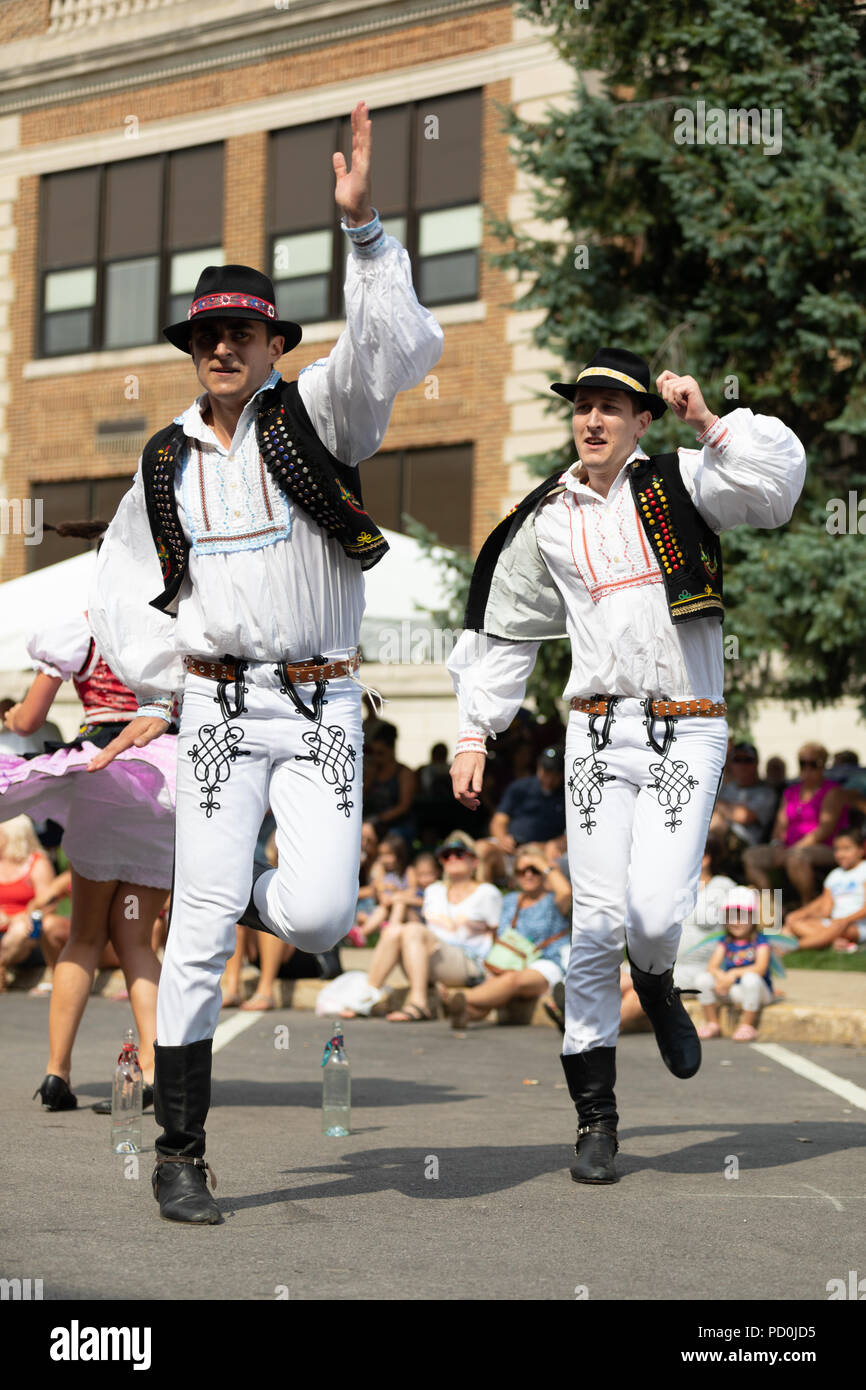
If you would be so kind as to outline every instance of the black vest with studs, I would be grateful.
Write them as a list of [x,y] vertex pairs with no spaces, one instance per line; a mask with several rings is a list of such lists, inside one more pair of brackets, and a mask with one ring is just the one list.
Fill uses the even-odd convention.
[[[343,464],[329,452],[317,435],[299,393],[297,382],[281,382],[256,397],[256,437],[261,456],[273,480],[287,498],[303,508],[329,536],[339,541],[345,553],[365,570],[376,564],[389,548],[380,531],[362,506],[358,469]],[[176,617],[179,591],[187,572],[189,549],[179,517],[175,493],[176,468],[186,441],[182,426],[175,423],[154,434],[144,447],[141,466],[149,523],[160,563],[164,590],[149,602],[158,609]]]
[[[719,538],[698,511],[683,482],[676,452],[633,461],[629,473],[629,483],[647,540],[658,561],[664,579],[671,622],[677,624],[700,618],[716,617],[721,622],[724,615],[722,553]],[[545,497],[560,486],[561,469],[541,483],[503,519],[485,541],[476,562],[470,586],[464,623],[465,628],[482,632],[493,574],[504,544],[513,531],[516,520],[527,523]]]

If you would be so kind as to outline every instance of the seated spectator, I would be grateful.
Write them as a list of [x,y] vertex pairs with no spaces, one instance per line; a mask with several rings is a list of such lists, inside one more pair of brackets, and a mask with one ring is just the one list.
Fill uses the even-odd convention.
[[725,898],[726,934],[715,948],[705,971],[698,976],[699,1002],[703,1008],[706,1020],[697,1030],[699,1037],[705,1040],[719,1036],[718,1004],[727,1000],[742,1007],[741,1021],[732,1038],[737,1042],[752,1042],[757,1036],[757,1025],[761,1009],[773,999],[773,987],[770,969],[771,945],[760,930],[758,895],[751,889],[735,888]]
[[369,822],[363,822],[361,833],[361,848],[359,872],[359,890],[356,922],[376,906],[376,889],[369,879],[378,854],[379,842],[374,826]]
[[773,829],[771,844],[748,847],[743,854],[744,871],[749,883],[763,891],[771,888],[770,871],[783,867],[804,906],[815,896],[815,870],[830,867],[834,862],[832,843],[835,832],[848,827],[847,792],[823,775],[828,751],[817,743],[807,743],[799,751],[800,778],[784,790]]
[[774,789],[779,797],[788,783],[787,769],[784,759],[777,755],[767,758],[764,780],[766,784]]
[[[400,962],[410,983],[405,1006],[386,1015],[388,1021],[401,1023],[427,1021],[433,1017],[426,1005],[430,980],[456,986],[479,982],[485,977],[482,964],[500,919],[501,894],[490,884],[478,880],[479,861],[475,844],[465,832],[455,831],[436,853],[443,868],[443,878],[426,887],[422,906],[422,921],[384,927],[374,952],[368,978],[373,989],[381,991],[394,967]],[[354,1017],[354,1012],[346,1010],[343,1017]]]
[[[31,915],[42,898],[49,904],[49,891],[57,878],[48,858],[42,851],[29,818],[24,814],[0,824],[0,994],[6,991],[8,969],[29,959],[36,945]],[[43,912],[42,928],[49,942],[57,940],[57,949],[53,951],[52,965],[62,947],[62,941],[57,939],[64,929],[68,932],[68,923],[49,912]]]
[[449,770],[447,746],[441,742],[433,745],[431,749],[431,762],[417,770],[419,796],[446,796],[453,801]]
[[738,861],[744,847],[759,844],[767,839],[776,813],[778,797],[774,789],[760,782],[758,776],[758,754],[753,744],[743,742],[735,745],[732,751],[729,768],[722,782],[709,830],[725,839],[727,848]]
[[725,923],[725,902],[729,893],[738,887],[733,879],[718,872],[724,851],[722,842],[718,835],[711,832],[707,837],[701,868],[696,902],[692,912],[683,920],[680,944],[674,970],[674,985],[682,989],[695,989],[698,975],[707,969],[716,944],[715,938]]
[[[451,1028],[462,1028],[469,1022],[482,1020],[492,1009],[502,1007],[514,998],[537,999],[564,981],[570,947],[571,925],[571,885],[559,870],[547,863],[541,845],[523,845],[517,854],[514,878],[515,890],[504,896],[496,941],[490,951],[494,953],[499,939],[512,940],[518,950],[504,953],[514,964],[495,965],[485,962],[491,978],[465,990],[459,989],[451,993],[441,984],[438,989],[451,1020]],[[530,962],[523,967],[519,963],[524,944],[530,952]],[[517,941],[506,933],[517,933],[523,942]],[[537,958],[531,958],[532,947],[540,952]]]
[[369,884],[375,895],[373,906],[351,930],[347,938],[355,946],[366,947],[370,938],[390,917],[397,893],[414,892],[417,882],[414,868],[408,865],[409,851],[405,841],[398,835],[391,834],[385,837],[379,846],[377,857],[370,871]]
[[411,844],[414,833],[414,822],[412,808],[416,787],[416,779],[414,771],[396,761],[395,752],[397,729],[393,724],[381,721],[372,732],[366,750],[363,795],[364,820],[371,822],[379,839],[389,832],[399,834]]
[[837,866],[826,878],[822,893],[810,903],[787,914],[784,929],[798,938],[799,949],[812,950],[830,947],[847,951],[856,950],[858,945],[866,943],[866,865],[862,835],[855,830],[839,831],[834,840],[834,854]]
[[858,753],[853,750],[841,750],[834,755],[833,762],[826,772],[826,776],[831,780],[843,786],[860,794],[866,793],[866,770],[860,766]]
[[562,839],[561,849],[565,848],[564,754],[561,748],[547,747],[539,757],[535,775],[516,780],[508,787],[491,822],[490,837],[497,847],[507,854],[513,854],[519,845]]

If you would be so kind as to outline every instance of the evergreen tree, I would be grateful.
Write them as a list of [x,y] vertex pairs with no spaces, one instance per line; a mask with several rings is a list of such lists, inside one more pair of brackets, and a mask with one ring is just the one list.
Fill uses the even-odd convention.
[[[492,260],[528,279],[520,307],[546,311],[532,339],[562,358],[566,380],[603,344],[626,346],[648,358],[653,376],[667,368],[696,377],[711,409],[723,414],[739,405],[780,417],[799,435],[807,451],[810,479],[790,526],[776,532],[739,528],[725,535],[727,687],[735,723],[745,731],[752,697],[776,695],[818,706],[855,691],[866,711],[866,578],[855,510],[866,475],[861,437],[866,433],[866,70],[863,8],[833,0],[658,0],[650,6],[616,0],[517,0],[517,12],[540,22],[575,75],[573,107],[530,122],[502,109],[519,164],[536,179],[536,216],[552,229],[544,239],[525,237],[507,220],[487,219],[504,248]],[[569,665],[563,644],[547,644],[531,689],[546,710],[561,691]],[[643,441],[652,453],[696,443],[670,411]],[[542,476],[574,460],[573,447],[531,461]],[[853,492],[855,531],[841,530],[841,498],[849,521],[848,492]]]

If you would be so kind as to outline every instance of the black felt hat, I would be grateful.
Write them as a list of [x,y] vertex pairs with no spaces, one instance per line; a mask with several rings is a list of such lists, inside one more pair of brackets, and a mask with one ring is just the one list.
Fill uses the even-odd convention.
[[578,386],[610,387],[627,392],[641,410],[649,410],[654,420],[660,418],[667,408],[665,401],[649,390],[650,378],[649,366],[641,357],[626,350],[613,348],[601,348],[578,375],[574,383],[555,383],[549,388],[570,401],[574,401]]
[[208,319],[240,318],[269,323],[276,333],[285,337],[285,353],[301,342],[302,328],[296,322],[280,320],[277,316],[276,299],[272,280],[261,272],[243,265],[206,266],[198,279],[186,321],[163,328],[163,335],[180,350],[190,353],[190,336],[193,325]]

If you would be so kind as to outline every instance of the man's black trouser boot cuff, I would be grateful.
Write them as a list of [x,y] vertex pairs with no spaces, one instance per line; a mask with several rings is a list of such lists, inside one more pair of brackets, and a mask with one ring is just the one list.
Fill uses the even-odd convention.
[[618,1120],[614,1091],[616,1079],[616,1048],[595,1048],[587,1052],[560,1056],[570,1095],[576,1106],[578,1118],[578,1130],[575,1150],[577,1161],[571,1172],[573,1181],[598,1184],[618,1181],[613,1160],[618,1148],[616,1135]]
[[216,1179],[205,1162],[205,1122],[210,1104],[212,1038],[181,1046],[171,1047],[155,1045],[154,1109],[156,1120],[164,1129],[156,1141],[157,1162],[152,1179],[154,1194],[160,1205],[160,1215],[166,1219],[197,1224],[215,1224],[221,1221],[219,1211],[207,1188],[208,1172],[215,1187]]
[[673,967],[659,975],[639,970],[629,958],[632,982],[641,1005],[652,1024],[661,1056],[668,1069],[678,1078],[687,1079],[697,1072],[701,1063],[701,1045],[694,1025],[685,1009],[680,996],[681,992],[673,983],[674,974]]

